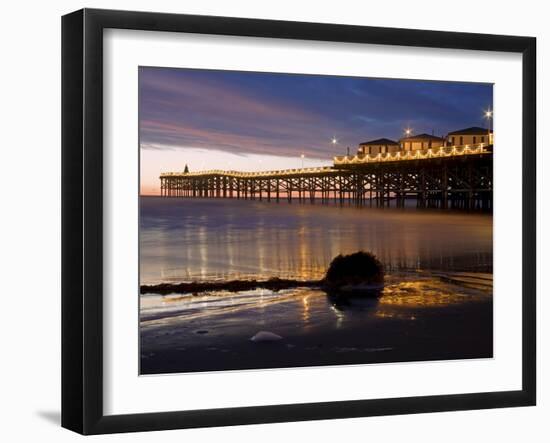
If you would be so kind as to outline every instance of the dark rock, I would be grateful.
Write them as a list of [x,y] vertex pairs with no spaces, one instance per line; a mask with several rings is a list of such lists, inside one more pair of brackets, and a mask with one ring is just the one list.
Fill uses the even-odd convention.
[[326,274],[324,282],[326,288],[330,290],[357,291],[380,290],[383,285],[384,279],[384,268],[381,262],[372,253],[361,251],[348,255],[340,255],[333,259]]

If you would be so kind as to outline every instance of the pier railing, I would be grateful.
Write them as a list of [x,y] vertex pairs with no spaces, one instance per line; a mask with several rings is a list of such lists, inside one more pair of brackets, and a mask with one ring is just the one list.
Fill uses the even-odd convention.
[[351,156],[338,156],[334,157],[334,165],[361,164],[368,163],[389,162],[419,160],[438,158],[443,158],[468,155],[472,155],[487,154],[492,152],[487,145],[482,143],[478,145],[472,146],[467,145],[458,147],[457,146],[433,148],[421,150],[399,151],[392,153],[366,154],[359,154]]
[[186,177],[197,177],[217,175],[221,175],[229,177],[244,178],[256,178],[278,176],[289,176],[323,174],[328,173],[334,170],[332,166],[327,166],[321,167],[302,168],[278,170],[248,172],[244,171],[224,170],[216,169],[192,172],[187,173],[181,172],[169,172],[161,173],[161,177],[185,176]]

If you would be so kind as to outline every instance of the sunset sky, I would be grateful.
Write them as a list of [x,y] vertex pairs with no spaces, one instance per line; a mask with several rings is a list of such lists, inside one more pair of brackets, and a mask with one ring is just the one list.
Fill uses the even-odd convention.
[[[451,131],[471,126],[486,126],[483,116],[484,109],[492,108],[492,84],[483,84],[302,75],[141,67],[139,75],[139,92],[141,176],[141,194],[158,194],[160,172],[182,171],[187,163],[191,171],[207,169],[263,170],[331,165],[333,155],[345,155],[347,146],[353,153],[360,142],[383,137],[399,140],[405,127],[411,127],[415,135],[424,132],[441,136]],[[330,143],[333,138],[337,139],[337,144]]]

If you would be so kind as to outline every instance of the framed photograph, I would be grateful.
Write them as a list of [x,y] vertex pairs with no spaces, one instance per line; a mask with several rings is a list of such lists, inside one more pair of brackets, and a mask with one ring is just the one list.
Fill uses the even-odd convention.
[[231,18],[84,9],[62,17],[62,198],[62,293],[62,426],[83,434],[93,434],[535,405],[536,399],[535,77],[535,38]]

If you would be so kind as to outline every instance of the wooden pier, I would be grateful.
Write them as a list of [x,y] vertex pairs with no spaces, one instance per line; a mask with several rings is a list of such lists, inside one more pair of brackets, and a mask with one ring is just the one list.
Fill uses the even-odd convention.
[[479,210],[492,211],[493,165],[492,146],[481,145],[475,148],[465,147],[442,148],[375,155],[335,157],[333,166],[256,172],[214,170],[194,172],[169,172],[161,174],[161,196],[175,198],[230,198],[279,202],[285,200],[289,203],[295,202],[351,204],[361,206],[387,207],[391,206],[404,207],[407,199],[415,199],[417,207],[426,208]]

